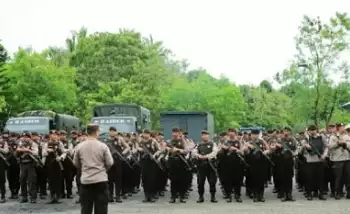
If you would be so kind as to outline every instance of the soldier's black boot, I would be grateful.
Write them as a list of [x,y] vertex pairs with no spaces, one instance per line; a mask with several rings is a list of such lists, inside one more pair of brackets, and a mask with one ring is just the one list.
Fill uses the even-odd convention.
[[348,199],[350,199],[350,192],[347,192],[346,197]]
[[186,199],[185,195],[180,195],[180,201],[179,199],[180,203],[186,203]]
[[115,199],[115,202],[119,203],[123,203],[122,202],[120,195],[117,195]]
[[240,195],[236,194],[235,197],[236,202],[241,203],[242,203],[242,200]]
[[211,193],[211,200],[209,200],[213,203],[217,203],[219,201],[216,200],[215,193]]
[[149,194],[148,198],[148,202],[152,203],[156,202],[156,200],[154,196],[150,194]]
[[0,203],[5,203],[6,202],[5,195],[2,195],[0,201]]
[[150,195],[145,193],[144,200],[141,202],[145,203],[149,202],[149,198],[151,198],[148,196]]
[[293,197],[291,192],[290,192],[286,195],[288,196],[288,200],[293,202],[294,201],[295,201],[294,197]]
[[307,193],[306,196],[307,200],[309,201],[313,200],[313,197],[311,193]]
[[20,202],[21,203],[28,203],[28,198],[27,197],[23,197]]
[[321,192],[319,195],[319,200],[326,200],[326,198]]
[[258,201],[261,202],[265,202],[264,193],[262,192],[260,192],[258,197]]
[[253,196],[253,202],[259,202],[259,195],[256,193],[254,193]]
[[113,195],[109,195],[109,202],[114,202]]
[[227,194],[225,198],[228,203],[231,203],[232,201],[232,194]]
[[198,197],[197,203],[203,203],[204,202],[204,198],[203,195],[199,195],[199,199]]
[[169,202],[170,203],[175,203],[176,201],[176,197],[174,196],[172,196]]

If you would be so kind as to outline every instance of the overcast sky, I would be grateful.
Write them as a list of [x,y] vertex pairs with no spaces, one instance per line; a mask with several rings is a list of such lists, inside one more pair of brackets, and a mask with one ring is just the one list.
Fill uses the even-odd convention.
[[350,8],[350,0],[222,0],[78,0],[0,0],[1,9],[0,18],[0,38],[10,52],[16,51],[19,46],[31,46],[36,50],[41,50],[50,45],[55,46],[63,46],[66,37],[70,36],[70,31],[78,29],[82,26],[86,26],[90,32],[101,31],[117,32],[119,28],[131,28],[139,31],[146,36],[150,34],[156,39],[164,42],[165,46],[173,51],[178,58],[188,59],[192,67],[205,67],[213,76],[225,75],[237,83],[257,84],[264,79],[270,79],[275,73],[284,69],[292,58],[295,50],[293,38],[298,32],[297,28],[304,14],[319,16],[324,19],[328,18],[337,11],[343,11]]

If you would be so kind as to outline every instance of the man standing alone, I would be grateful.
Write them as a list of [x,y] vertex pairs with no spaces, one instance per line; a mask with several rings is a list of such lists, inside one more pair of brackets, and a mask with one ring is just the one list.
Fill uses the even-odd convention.
[[94,209],[95,214],[108,214],[108,180],[107,171],[113,164],[113,159],[109,149],[106,145],[98,140],[97,139],[99,136],[99,126],[96,124],[89,124],[87,128],[88,139],[85,141],[77,145],[73,161],[75,166],[79,169],[81,169],[81,179],[80,177],[81,184],[80,191],[81,213],[84,214],[92,214]]

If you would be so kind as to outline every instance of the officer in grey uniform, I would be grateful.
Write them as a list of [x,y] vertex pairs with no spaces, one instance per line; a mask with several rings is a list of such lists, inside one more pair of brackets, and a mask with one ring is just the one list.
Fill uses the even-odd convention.
[[27,183],[29,187],[30,202],[35,204],[37,199],[36,176],[36,156],[38,156],[38,148],[37,144],[31,141],[31,137],[30,133],[26,132],[23,137],[19,144],[19,148],[17,150],[19,156],[20,162],[20,178],[21,192],[22,198],[21,203],[28,203],[28,198]]

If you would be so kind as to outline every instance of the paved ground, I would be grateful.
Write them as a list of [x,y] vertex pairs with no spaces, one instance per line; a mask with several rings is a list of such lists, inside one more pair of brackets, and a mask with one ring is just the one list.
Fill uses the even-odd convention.
[[[343,199],[338,201],[330,198],[326,201],[320,201],[316,200],[312,201],[306,201],[302,195],[296,191],[293,191],[297,201],[293,202],[282,202],[272,194],[272,185],[266,190],[266,203],[253,203],[251,199],[244,198],[244,202],[242,204],[232,203],[227,203],[222,199],[222,195],[220,191],[218,192],[217,197],[219,199],[219,203],[215,204],[208,202],[201,204],[196,204],[197,196],[196,190],[191,193],[190,198],[186,204],[168,204],[169,192],[165,197],[160,199],[154,204],[145,204],[141,203],[144,196],[140,193],[126,200],[121,204],[113,203],[109,205],[109,213],[116,213],[135,214],[140,213],[159,214],[163,213],[170,214],[204,214],[209,213],[222,214],[231,212],[238,212],[244,214],[257,213],[262,214],[266,213],[271,214],[315,214],[335,214],[350,213],[350,200]],[[0,214],[28,213],[43,214],[56,214],[69,213],[76,214],[80,213],[80,206],[75,204],[73,200],[64,199],[62,204],[56,205],[48,205],[44,203],[47,201],[39,201],[38,204],[20,204],[16,201],[8,201],[4,204],[0,204]],[[209,200],[209,195],[205,198]]]

